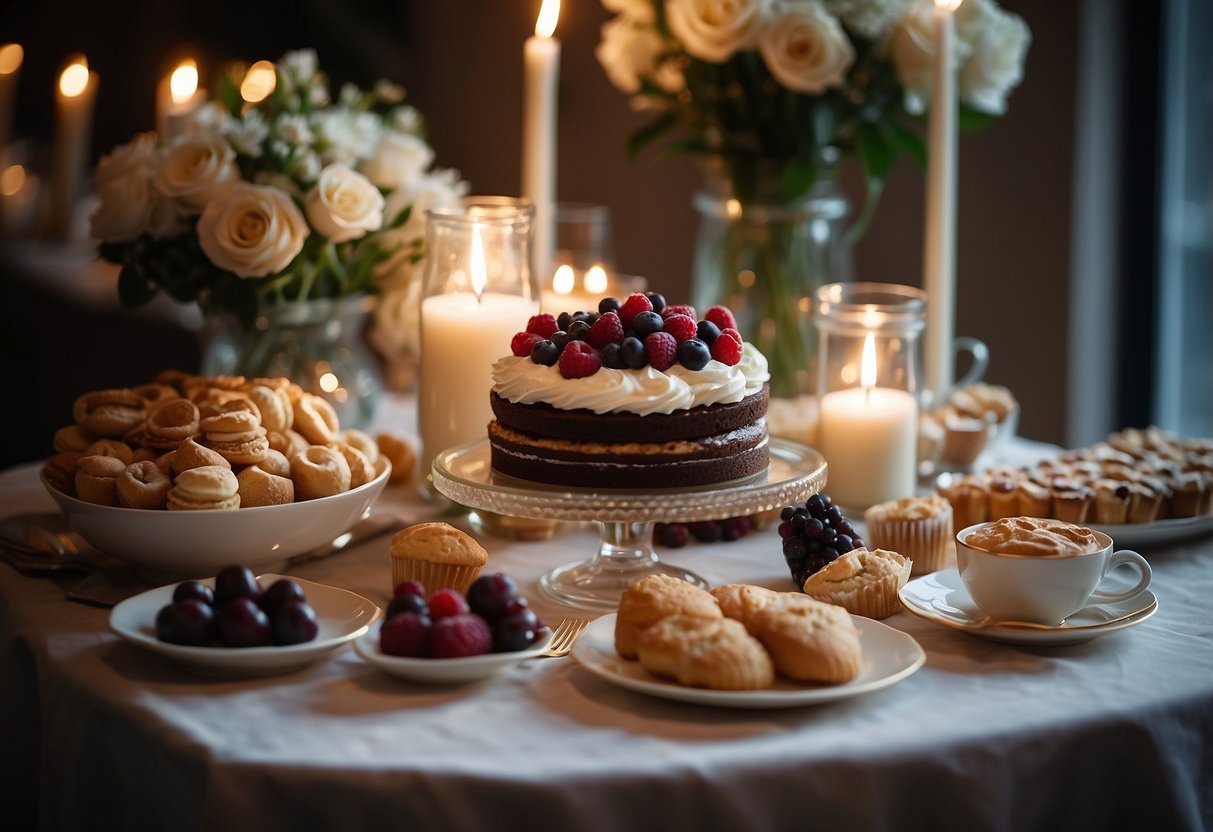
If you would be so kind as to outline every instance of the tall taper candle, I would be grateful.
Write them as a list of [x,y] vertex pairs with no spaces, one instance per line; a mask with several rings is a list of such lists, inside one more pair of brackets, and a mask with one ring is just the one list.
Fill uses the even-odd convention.
[[13,115],[20,67],[23,61],[23,48],[17,43],[7,43],[0,47],[0,172],[9,164],[7,149],[12,135]]
[[954,13],[961,0],[935,0],[934,16],[936,61],[929,124],[929,148],[924,250],[924,288],[928,294],[927,321],[924,345],[924,366],[926,385],[936,403],[954,382],[955,270],[956,225],[957,113],[954,55]]
[[524,52],[525,66],[522,178],[522,195],[531,201],[536,209],[534,231],[533,264],[542,285],[548,285],[552,276],[552,263],[555,240],[555,207],[557,143],[557,92],[560,62],[560,42],[553,36],[559,14],[560,0],[543,0],[533,36],[527,39]]
[[44,220],[44,234],[50,238],[63,240],[69,237],[76,204],[85,174],[98,80],[96,73],[89,71],[86,57],[77,54],[70,59],[59,77],[56,106],[57,117],[47,210]]

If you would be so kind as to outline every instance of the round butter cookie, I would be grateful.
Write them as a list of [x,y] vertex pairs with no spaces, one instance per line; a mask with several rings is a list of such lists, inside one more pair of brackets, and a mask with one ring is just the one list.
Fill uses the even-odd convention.
[[638,658],[642,667],[650,673],[671,679],[681,685],[718,690],[757,690],[770,687],[774,680],[774,666],[762,644],[749,633],[741,622],[728,618],[705,618],[697,616],[676,615],[664,618],[643,631],[637,641]]

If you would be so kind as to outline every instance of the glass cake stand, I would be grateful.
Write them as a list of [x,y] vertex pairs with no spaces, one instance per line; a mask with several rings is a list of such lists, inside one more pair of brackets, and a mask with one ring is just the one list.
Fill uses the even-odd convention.
[[567,605],[597,609],[615,609],[626,586],[647,574],[666,574],[706,587],[708,583],[695,573],[661,561],[652,548],[653,523],[720,519],[766,511],[800,501],[821,490],[826,480],[826,463],[817,451],[789,441],[773,438],[769,440],[770,464],[765,471],[743,479],[696,488],[629,490],[550,486],[512,477],[492,470],[490,445],[487,439],[451,448],[437,455],[432,470],[434,488],[452,500],[469,508],[528,518],[596,522],[600,527],[601,541],[597,552],[589,559],[557,568],[541,576],[540,589],[546,596]]

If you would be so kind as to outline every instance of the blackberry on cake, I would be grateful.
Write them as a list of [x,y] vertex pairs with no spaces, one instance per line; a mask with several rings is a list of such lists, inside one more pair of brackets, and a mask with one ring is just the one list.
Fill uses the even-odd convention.
[[[597,313],[575,312],[532,321],[493,369],[494,386],[490,394],[495,420],[489,425],[492,465],[497,472],[537,482],[591,488],[681,488],[741,479],[766,469],[768,457],[765,416],[769,396],[767,360],[730,325],[735,322],[729,310],[714,306],[710,318],[698,319],[693,306],[670,303],[654,292],[600,300]],[[553,324],[560,329],[544,336]]]

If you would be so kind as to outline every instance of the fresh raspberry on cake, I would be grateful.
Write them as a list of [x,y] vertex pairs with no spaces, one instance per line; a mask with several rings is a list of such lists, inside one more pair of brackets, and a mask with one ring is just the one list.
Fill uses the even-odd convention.
[[595,374],[601,367],[601,357],[588,342],[581,341],[570,341],[560,355],[558,363],[562,377],[569,379],[586,377]]
[[697,320],[697,315],[693,306],[686,304],[675,304],[665,306],[660,313],[663,319],[668,319],[673,316],[681,314],[691,318],[693,320]]
[[511,342],[511,350],[513,355],[517,357],[525,357],[530,356],[532,348],[539,342],[544,339],[537,334],[526,332],[518,332],[514,336]]
[[548,339],[556,332],[560,330],[555,317],[549,313],[541,313],[530,318],[526,328],[526,332],[538,335],[543,339]]
[[666,318],[664,324],[664,330],[672,335],[679,344],[689,339],[697,337],[697,325],[695,319],[682,314],[675,314]]
[[636,316],[642,312],[653,311],[652,303],[646,295],[638,293],[632,293],[628,297],[620,308],[618,314],[624,329],[630,329]]
[[733,366],[739,363],[742,355],[742,343],[739,333],[732,329],[724,329],[711,346],[711,352],[712,358],[728,366]]
[[704,319],[713,323],[721,330],[729,329],[736,330],[738,329],[734,314],[726,307],[717,305],[710,308],[705,314]]
[[677,342],[671,333],[663,331],[653,333],[645,338],[644,343],[650,365],[656,370],[665,371],[676,363],[677,355]]
[[453,658],[480,655],[490,652],[492,645],[492,634],[489,626],[485,620],[473,613],[463,613],[434,621],[430,633],[429,643],[431,655],[435,658]]
[[621,343],[624,338],[624,328],[617,312],[609,311],[602,315],[590,328],[588,335],[588,341],[594,347],[600,349],[611,343]]

